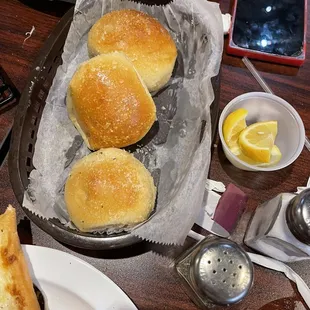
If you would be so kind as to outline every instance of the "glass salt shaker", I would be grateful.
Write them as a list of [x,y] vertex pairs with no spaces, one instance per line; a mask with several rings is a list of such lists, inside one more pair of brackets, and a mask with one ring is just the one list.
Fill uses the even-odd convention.
[[244,243],[251,248],[278,260],[287,262],[291,262],[305,259],[310,257],[310,189],[306,189],[298,195],[290,193],[283,193],[268,201],[258,207],[251,221],[245,236]]
[[253,279],[253,265],[247,253],[235,243],[227,239],[221,238],[214,236],[209,236],[185,252],[176,262],[175,267],[184,284],[188,294],[195,304],[202,309],[209,309],[215,305],[228,305],[236,303],[242,300],[248,293],[252,285]]

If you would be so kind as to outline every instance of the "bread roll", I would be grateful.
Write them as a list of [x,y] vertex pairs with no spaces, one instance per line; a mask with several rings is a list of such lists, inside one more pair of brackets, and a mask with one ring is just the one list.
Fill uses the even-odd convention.
[[177,55],[177,50],[174,42],[167,30],[154,18],[145,13],[133,10],[125,9],[126,10],[113,11],[105,15],[94,24],[89,33],[88,38],[88,49],[90,57],[105,53],[116,51],[124,52],[133,63],[135,67],[144,81],[149,91],[157,91],[169,81],[174,67]]
[[71,220],[80,231],[89,232],[108,228],[118,228],[125,225],[132,226],[141,222],[147,219],[154,207],[156,191],[152,177],[144,165],[129,153],[123,150],[112,148],[102,149],[83,158],[74,165],[65,185],[65,200],[68,212]]
[[9,206],[4,214],[0,215],[0,309],[11,310],[41,310],[33,288],[33,285],[19,240],[16,224],[16,216],[15,209],[11,206]]
[[110,54],[100,55],[92,59],[81,64],[75,73],[69,85],[67,96],[67,103],[68,113],[70,118],[80,133],[87,145],[92,150],[97,150],[101,148],[116,147],[124,147],[135,143],[142,139],[149,130],[156,119],[156,108],[152,98],[132,64],[122,53],[112,53]]

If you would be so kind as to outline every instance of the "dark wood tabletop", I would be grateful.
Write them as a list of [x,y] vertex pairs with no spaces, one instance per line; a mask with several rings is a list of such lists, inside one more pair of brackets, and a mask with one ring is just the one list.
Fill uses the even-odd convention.
[[[56,248],[82,258],[102,271],[126,292],[139,309],[197,309],[187,295],[174,271],[173,258],[194,242],[189,237],[183,247],[167,247],[141,243],[122,250],[110,251],[85,251],[68,247],[51,238],[28,220],[15,199],[9,180],[7,160],[0,170],[0,181],[1,213],[9,203],[17,207],[19,225],[18,225],[21,242]],[[73,5],[56,1],[32,0],[0,0],[0,63],[20,92],[24,89],[29,73],[42,45],[65,12]],[[233,240],[241,243],[249,219],[257,206],[281,192],[294,192],[297,186],[305,185],[310,174],[310,154],[305,148],[295,163],[287,168],[277,172],[267,173],[244,172],[235,168],[226,160],[217,137],[213,151],[209,178],[221,181],[226,184],[233,183],[240,187],[249,197],[247,208],[233,236]],[[292,104],[303,119],[307,135],[310,135],[310,61],[308,51],[307,60],[300,69],[255,61],[253,62],[276,94]],[[230,309],[247,309],[256,310],[261,309],[302,310],[307,308],[297,291],[295,284],[291,282],[282,274],[255,266],[255,282],[250,294],[239,304]],[[244,66],[240,58],[228,56],[224,51],[221,74],[220,108],[222,108],[235,97],[246,92],[262,90]],[[1,132],[9,129],[12,124],[17,106],[8,111],[0,113],[0,122]],[[304,262],[291,265],[310,285],[310,270]],[[223,12],[229,12],[230,6],[229,0],[223,0],[220,4]],[[35,29],[31,37],[25,41],[25,33],[31,30],[33,25]],[[310,40],[310,31],[306,40]]]

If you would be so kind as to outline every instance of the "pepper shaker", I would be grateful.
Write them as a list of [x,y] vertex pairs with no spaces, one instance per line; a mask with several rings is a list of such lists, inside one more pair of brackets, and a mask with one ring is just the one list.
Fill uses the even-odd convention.
[[246,245],[262,253],[279,260],[289,262],[305,259],[310,257],[310,189],[306,189],[298,195],[289,193],[284,193],[280,194],[274,198],[258,207],[251,221],[246,233],[244,241]]
[[213,304],[224,305],[228,305],[236,303],[242,300],[247,294],[252,286],[253,278],[253,266],[251,261],[246,252],[241,249],[237,244],[227,239],[221,238],[214,236],[208,236],[192,248],[185,252],[177,261],[175,265],[177,272],[183,281],[190,297],[201,309],[209,309]]

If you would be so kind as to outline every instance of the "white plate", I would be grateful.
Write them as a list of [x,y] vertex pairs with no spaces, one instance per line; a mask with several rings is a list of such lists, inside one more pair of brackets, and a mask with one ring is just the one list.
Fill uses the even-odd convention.
[[45,297],[48,310],[67,310],[71,309],[78,310],[104,310],[108,309],[123,310],[138,310],[124,292],[111,280],[101,272],[82,260],[64,252],[48,248],[28,245],[24,245],[23,248],[25,255],[33,281],[42,292]]

